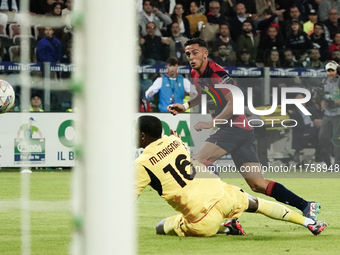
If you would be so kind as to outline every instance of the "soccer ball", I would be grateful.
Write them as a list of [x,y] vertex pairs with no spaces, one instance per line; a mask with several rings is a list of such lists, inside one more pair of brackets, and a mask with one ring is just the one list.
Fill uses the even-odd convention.
[[3,80],[0,80],[0,114],[3,113],[7,112],[14,107],[15,101],[15,93],[13,87],[7,82]]

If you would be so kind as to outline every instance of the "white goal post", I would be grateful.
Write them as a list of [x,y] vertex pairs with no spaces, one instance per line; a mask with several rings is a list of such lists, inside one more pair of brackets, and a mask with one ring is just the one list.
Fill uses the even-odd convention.
[[136,56],[136,35],[135,31],[137,27],[135,1],[109,1],[75,0],[75,8],[74,12],[77,25],[75,29],[74,46],[74,62],[76,69],[73,78],[83,85],[83,90],[75,96],[78,109],[79,120],[76,124],[77,133],[79,134],[77,147],[83,152],[77,154],[78,163],[74,173],[73,184],[73,212],[76,224],[72,247],[72,254],[77,255],[131,254],[135,254],[135,238],[136,234],[135,225],[133,182],[134,175],[133,166],[133,145],[134,138],[133,113],[137,110],[135,96],[137,91],[135,78]]

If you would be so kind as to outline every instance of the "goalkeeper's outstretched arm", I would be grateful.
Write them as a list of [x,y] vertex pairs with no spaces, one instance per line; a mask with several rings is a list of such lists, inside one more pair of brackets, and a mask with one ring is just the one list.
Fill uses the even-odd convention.
[[171,114],[176,115],[180,113],[184,112],[188,109],[200,104],[201,102],[201,95],[197,94],[196,94],[194,98],[190,99],[189,101],[184,104],[177,104],[169,105],[167,108],[167,109]]

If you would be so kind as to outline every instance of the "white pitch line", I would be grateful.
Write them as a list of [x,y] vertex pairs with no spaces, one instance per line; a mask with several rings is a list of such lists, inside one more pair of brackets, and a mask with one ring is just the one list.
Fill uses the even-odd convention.
[[[71,201],[29,201],[29,211],[42,212],[48,212],[67,211],[71,211]],[[10,211],[21,210],[21,205],[20,200],[10,200],[8,201],[0,201],[0,211]]]

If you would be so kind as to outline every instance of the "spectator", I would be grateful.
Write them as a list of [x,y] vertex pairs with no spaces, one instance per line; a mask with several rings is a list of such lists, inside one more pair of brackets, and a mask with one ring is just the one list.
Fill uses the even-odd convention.
[[265,30],[266,32],[269,26],[274,26],[276,27],[278,32],[279,32],[279,25],[276,20],[281,15],[282,17],[282,13],[286,10],[275,11],[274,14],[271,9],[266,9],[262,15],[263,19],[258,22],[257,28],[258,32],[260,29],[261,34],[261,38],[265,36]]
[[[62,17],[62,4],[57,2],[56,2],[52,4],[52,10],[44,15],[47,17]],[[63,33],[63,27],[54,27],[54,37],[58,39],[59,40],[61,40]]]
[[0,16],[0,24],[2,24],[6,29],[7,24],[9,23],[16,22],[20,22],[21,18],[22,18],[21,14],[17,13],[19,12],[19,1],[15,0],[10,0],[12,1],[6,0],[8,1],[0,1],[0,11],[1,9]]
[[328,50],[329,46],[327,41],[325,38],[325,36],[322,24],[317,22],[317,23],[314,24],[314,32],[311,34],[310,38],[312,42],[313,46],[313,48],[319,49],[322,61],[326,61],[327,58],[328,60]]
[[297,19],[301,24],[301,22],[303,19],[303,18],[297,6],[293,5],[295,6],[290,7],[290,12],[289,14],[290,18],[289,22],[294,19]]
[[270,9],[271,11],[271,13],[275,13],[276,10],[275,5],[275,0],[256,0],[256,4],[257,14],[259,18],[260,19],[264,19],[264,14],[263,16],[264,11]]
[[156,36],[160,36],[162,35],[160,29],[164,26],[170,25],[172,22],[171,18],[167,16],[163,13],[158,10],[157,8],[153,7],[153,2],[150,0],[143,0],[143,11],[139,12],[138,18],[138,22],[142,29],[141,33],[143,37],[147,35],[146,26],[149,22],[151,22],[155,24],[155,34]]
[[34,15],[44,15],[52,10],[52,4],[55,3],[55,0],[37,1],[31,0],[30,3],[30,12]]
[[320,57],[321,57],[319,50],[319,49],[314,48],[316,49],[312,49],[309,56],[310,60],[310,61],[307,62],[306,68],[316,68],[323,69],[325,67],[325,63],[320,61]]
[[174,0],[155,0],[154,3],[154,7],[155,7],[161,12],[170,17],[170,16],[173,12],[174,8],[176,4],[176,1]]
[[233,18],[229,20],[230,29],[231,37],[234,42],[236,42],[239,36],[241,35],[242,31],[243,22],[247,19],[246,12],[246,10],[243,4],[237,4],[236,7],[236,17]]
[[45,32],[45,37],[38,42],[37,53],[37,58],[38,62],[51,62],[53,63],[58,62],[61,60],[62,54],[61,42],[57,39],[53,37],[54,31],[52,27],[45,27],[44,34]]
[[190,12],[191,14],[185,17],[188,19],[190,27],[190,32],[191,36],[195,36],[193,35],[200,30],[198,28],[199,24],[200,23],[207,23],[207,18],[205,15],[201,14],[199,14],[199,10],[198,5],[196,1],[191,1],[190,6]]
[[151,22],[150,22],[146,24],[146,29],[147,35],[143,37],[140,39],[140,43],[144,60],[143,64],[151,65],[155,65],[156,64],[161,65],[165,64],[165,60],[169,57],[169,41],[166,40],[156,35],[155,36],[156,27],[155,23]]
[[[71,39],[70,41],[68,41],[66,46],[66,50],[64,54],[62,54],[61,63],[65,63],[70,64],[72,61],[72,51],[73,43]],[[71,73],[67,73],[65,74],[69,74]],[[65,76],[62,78],[66,78]],[[69,78],[68,76],[67,78]]]
[[[292,147],[295,151],[294,156],[294,161],[299,164],[303,161],[300,159],[301,151],[306,147],[310,145],[315,148],[315,159],[318,163],[322,161],[321,148],[318,144],[318,137],[320,129],[321,123],[322,123],[321,119],[317,118],[316,112],[318,111],[316,107],[312,107],[314,108],[308,107],[309,112],[313,112],[312,116],[306,115],[298,108],[296,107],[290,115],[290,118],[296,120],[297,124],[296,126],[292,128]],[[299,100],[305,97],[300,94],[295,97]],[[301,105],[306,106],[306,104],[304,103]]]
[[281,30],[285,39],[286,35],[287,32],[290,28],[293,20],[298,20],[298,23],[302,25],[303,25],[302,17],[300,12],[297,6],[293,5],[294,6],[290,7],[289,15],[288,19],[286,19],[280,22],[280,24]]
[[226,22],[226,18],[222,15],[220,13],[220,5],[218,1],[211,1],[209,5],[210,12],[207,15],[207,19],[209,23],[216,24],[222,24]]
[[319,18],[321,22],[325,22],[329,17],[330,11],[332,9],[336,10],[337,14],[338,13],[340,12],[340,5],[338,0],[322,0],[320,4],[319,5],[319,10],[318,8],[319,14]]
[[41,107],[42,103],[40,95],[36,93],[33,93],[30,100],[31,106],[29,110],[31,112],[44,112],[44,111]]
[[308,16],[309,20],[303,24],[303,30],[306,34],[310,36],[314,31],[314,25],[317,21],[318,20],[318,16],[315,10],[313,9],[309,11],[309,15]]
[[246,9],[247,11],[247,17],[253,18],[251,19],[254,21],[258,18],[257,14],[257,10],[255,0],[237,0],[238,3],[242,3]]
[[308,56],[308,52],[312,47],[313,46],[311,41],[307,34],[303,32],[302,27],[298,20],[294,19],[291,23],[288,30],[287,35],[285,46],[290,49],[294,50],[295,56],[300,60],[298,61],[303,62],[306,58]]
[[[171,17],[173,23],[178,23],[180,27],[180,33],[186,37],[189,38],[191,38],[190,28],[188,19],[187,18],[183,16],[184,11],[183,6],[182,4],[176,4],[174,8],[174,10],[171,16]],[[168,33],[171,37],[171,25],[168,26],[169,33]]]
[[62,53],[63,59],[65,54],[66,56],[69,52],[70,43],[73,39],[73,29],[71,28],[69,29],[65,29],[66,33],[64,33],[61,39]]
[[[340,165],[340,148],[339,144],[340,132],[340,108],[339,77],[337,74],[337,70],[339,66],[335,61],[331,61],[327,63],[325,68],[328,76],[323,82],[323,86],[325,93],[326,101],[325,99],[324,117],[323,117],[319,135],[319,144],[322,148],[323,154],[326,155],[332,155],[332,147],[333,147],[334,157],[334,164]],[[331,162],[324,162],[329,166]],[[332,146],[333,143],[335,146]]]
[[329,16],[327,20],[324,23],[326,27],[327,31],[330,35],[330,39],[333,39],[335,34],[340,31],[340,23],[338,13],[336,9],[331,9],[329,12]]
[[46,13],[45,12],[45,16],[47,16],[51,17],[51,16],[55,17],[62,16],[62,4],[57,2],[56,2],[54,3],[53,3],[51,7],[52,7],[51,11]]
[[187,58],[186,57],[184,53],[185,51],[185,47],[184,45],[189,39],[181,34],[180,31],[180,26],[179,24],[174,22],[171,26],[171,31],[172,35],[168,38],[170,50],[170,57],[175,57],[177,58],[180,65],[187,64],[188,64]]
[[213,43],[214,44],[214,48],[216,49],[222,44],[226,45],[226,46],[230,45],[231,46],[233,51],[236,51],[236,45],[234,41],[230,38],[230,34],[229,25],[226,23],[222,24],[220,24],[219,29],[219,36],[216,38],[215,39]]
[[270,52],[270,50],[277,50],[281,51],[283,48],[283,41],[281,37],[278,33],[278,28],[275,26],[270,26],[267,30],[267,36],[260,40],[258,48],[258,55],[257,59],[260,63],[265,61],[263,60],[268,58],[268,52]]
[[329,53],[331,57],[332,53],[335,49],[340,50],[340,32],[337,32],[334,37],[333,42],[330,46],[329,49]]
[[215,62],[221,66],[223,67],[228,66],[234,66],[234,62],[233,64],[228,58],[231,54],[232,52],[231,45],[227,46],[224,44],[220,44],[220,45],[218,48],[218,55],[215,59],[214,57],[214,62]]
[[243,34],[239,36],[236,43],[239,50],[238,51],[240,55],[242,53],[245,48],[250,55],[250,60],[253,61],[256,59],[257,55],[257,49],[259,42],[259,38],[256,33],[253,32],[253,27],[251,22],[247,20],[243,22],[243,24],[242,28]]
[[270,54],[267,61],[266,60],[266,65],[264,66],[269,67],[277,68],[281,67],[279,53],[279,51],[275,49],[274,49],[270,51]]
[[150,100],[155,94],[159,92],[159,101],[158,108],[160,112],[168,112],[167,107],[168,105],[178,103],[183,105],[183,100],[186,93],[190,94],[190,88],[191,86],[189,80],[185,78],[177,73],[178,66],[178,62],[176,58],[169,58],[167,61],[167,66],[168,72],[160,77],[156,79],[152,86],[145,92],[146,99]]
[[248,50],[246,49],[244,49],[240,52],[239,59],[236,63],[236,66],[241,67],[256,67],[255,61],[251,60],[251,56]]
[[332,52],[332,56],[331,59],[339,64],[340,64],[340,50],[336,49]]
[[305,1],[304,1],[303,5],[306,13],[310,13],[308,12],[313,9],[318,13],[318,11],[319,5],[322,0],[307,0]]
[[65,17],[71,14],[72,14],[74,4],[73,0],[66,0],[65,4],[66,8],[62,9],[62,16]]
[[236,17],[234,16],[236,15],[235,8],[236,4],[236,0],[225,0],[221,1],[221,8],[220,13],[224,16],[230,18]]
[[292,50],[288,49],[287,48],[284,52],[284,59],[285,61],[283,65],[282,66],[282,67],[293,68],[299,68],[303,67],[301,63],[295,61],[294,59],[295,57]]

